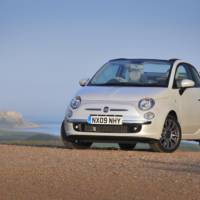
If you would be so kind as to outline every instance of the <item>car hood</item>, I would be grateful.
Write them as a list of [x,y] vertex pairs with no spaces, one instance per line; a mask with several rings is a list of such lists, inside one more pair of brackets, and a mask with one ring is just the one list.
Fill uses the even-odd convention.
[[136,101],[146,97],[155,98],[161,98],[167,96],[167,94],[168,88],[154,87],[116,87],[108,86],[110,87],[100,86],[85,86],[75,95],[80,96],[84,100],[101,100],[106,101],[104,100],[128,101]]

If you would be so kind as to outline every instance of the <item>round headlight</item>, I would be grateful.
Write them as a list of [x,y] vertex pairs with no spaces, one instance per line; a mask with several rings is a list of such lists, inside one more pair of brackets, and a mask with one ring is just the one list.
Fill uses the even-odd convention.
[[74,109],[77,109],[81,104],[81,97],[79,96],[76,97],[71,100],[70,106]]
[[155,101],[151,98],[143,98],[145,99],[141,99],[138,104],[139,109],[145,111],[150,109],[155,105]]

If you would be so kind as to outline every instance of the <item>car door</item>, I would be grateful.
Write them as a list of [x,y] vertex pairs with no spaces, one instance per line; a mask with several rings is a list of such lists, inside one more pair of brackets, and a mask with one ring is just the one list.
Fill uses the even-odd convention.
[[197,117],[197,129],[200,130],[200,76],[198,72],[194,67],[190,65],[190,69],[192,73],[193,79],[195,83],[195,85],[194,90],[193,88],[195,94],[194,95],[196,99],[197,105],[195,108],[195,110]]
[[183,134],[192,134],[198,131],[200,124],[200,81],[198,76],[194,74],[195,72],[191,65],[184,63],[180,63],[177,67],[175,75],[174,83],[173,87],[179,90],[176,92],[179,92],[181,80],[185,79],[189,79],[194,81],[195,82],[195,86],[191,88],[187,88],[183,93],[178,95],[177,98],[180,116],[180,122]]

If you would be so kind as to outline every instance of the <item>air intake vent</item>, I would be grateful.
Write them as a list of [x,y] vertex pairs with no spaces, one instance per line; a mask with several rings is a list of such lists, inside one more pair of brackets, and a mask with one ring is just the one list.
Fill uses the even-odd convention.
[[73,126],[74,130],[80,132],[87,132],[104,133],[138,133],[141,129],[142,125],[138,124],[132,124],[114,125],[92,125],[85,123],[74,123]]

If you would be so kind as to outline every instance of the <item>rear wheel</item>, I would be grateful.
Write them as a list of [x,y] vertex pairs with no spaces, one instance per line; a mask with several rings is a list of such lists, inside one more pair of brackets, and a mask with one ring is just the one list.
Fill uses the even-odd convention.
[[67,138],[67,137],[64,126],[64,121],[61,126],[61,138],[63,143],[66,148],[75,149],[83,149],[90,148],[92,144],[91,142],[84,142],[77,140],[73,141],[69,141]]
[[164,125],[160,140],[150,144],[151,147],[154,151],[159,152],[165,152],[169,153],[173,152],[179,147],[181,139],[181,129],[179,124],[176,118],[170,115],[166,118]]
[[124,143],[119,143],[120,149],[125,150],[133,150],[135,147],[137,143],[128,144]]

